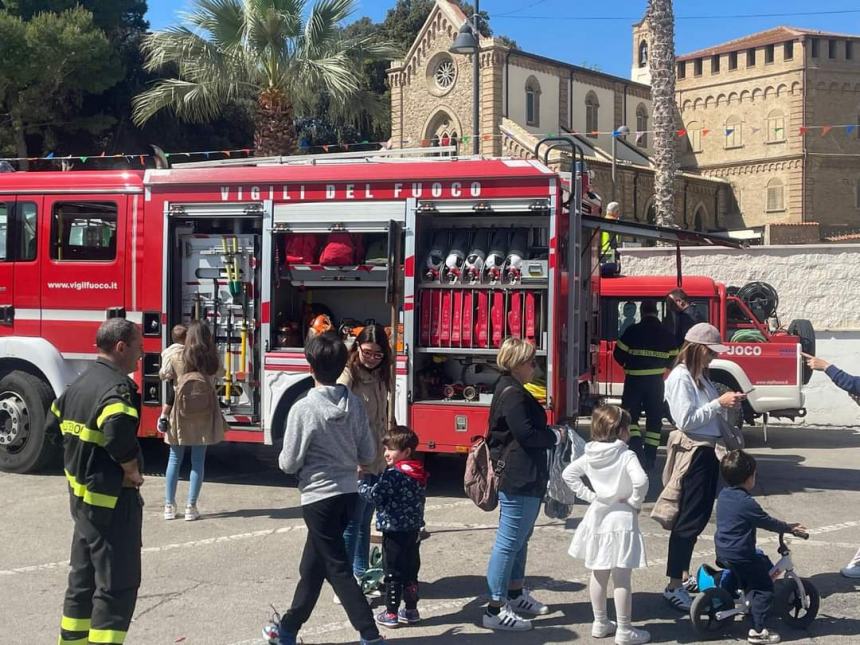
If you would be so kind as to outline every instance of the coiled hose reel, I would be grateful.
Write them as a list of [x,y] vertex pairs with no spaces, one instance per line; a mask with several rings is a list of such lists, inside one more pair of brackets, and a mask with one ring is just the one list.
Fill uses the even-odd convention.
[[764,323],[770,318],[776,317],[779,300],[777,292],[770,284],[758,281],[746,284],[737,291],[737,297],[746,304],[750,310],[760,322]]

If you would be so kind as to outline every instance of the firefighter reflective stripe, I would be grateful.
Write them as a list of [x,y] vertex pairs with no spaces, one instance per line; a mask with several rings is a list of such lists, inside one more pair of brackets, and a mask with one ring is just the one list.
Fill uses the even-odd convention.
[[62,420],[62,415],[57,405],[55,400],[51,405],[50,410],[58,419]]
[[629,434],[631,438],[640,438],[641,436],[640,429],[638,425],[635,425],[631,424],[629,428]]
[[85,426],[84,424],[75,421],[67,420],[60,424],[61,433],[74,436],[83,441],[103,447],[106,442],[105,435],[99,430],[94,430]]
[[89,639],[86,637],[74,639],[64,639],[61,635],[58,639],[58,645],[88,645]]
[[61,629],[72,632],[88,632],[91,627],[91,618],[71,618],[66,616],[62,616],[61,625]]
[[89,639],[90,643],[117,645],[123,644],[127,633],[126,631],[116,630],[92,629],[89,632]]
[[87,489],[85,485],[77,481],[74,475],[65,469],[65,474],[69,483],[72,494],[83,500],[83,502],[92,506],[97,506],[110,509],[114,509],[118,501],[118,497],[94,492]]
[[132,406],[122,403],[113,403],[104,407],[97,420],[97,428],[101,429],[102,426],[109,417],[115,415],[124,414],[137,419],[139,418],[138,411]]
[[661,375],[665,372],[665,368],[651,368],[649,369],[633,369],[625,370],[625,374],[632,376],[646,376]]
[[673,358],[678,355],[679,351],[677,349],[666,352],[642,349],[632,349],[620,340],[617,340],[616,343],[619,348],[631,356],[635,356],[668,360]]
[[644,441],[645,445],[650,446],[659,447],[661,439],[661,432],[646,432]]

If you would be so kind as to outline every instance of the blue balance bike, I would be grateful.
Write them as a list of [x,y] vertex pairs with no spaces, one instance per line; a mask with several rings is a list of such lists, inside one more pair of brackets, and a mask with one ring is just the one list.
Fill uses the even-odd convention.
[[[738,577],[730,569],[717,569],[703,564],[696,575],[700,593],[695,597],[690,610],[691,621],[698,635],[705,639],[716,638],[734,622],[736,616],[743,616],[749,613],[749,603],[738,583]],[[781,557],[771,570],[770,574],[774,584],[773,615],[780,617],[789,627],[803,629],[809,626],[818,613],[820,598],[818,590],[809,579],[801,578],[795,570],[790,551],[784,540],[784,535],[780,533],[778,552]],[[808,540],[809,534],[797,532],[795,536]]]

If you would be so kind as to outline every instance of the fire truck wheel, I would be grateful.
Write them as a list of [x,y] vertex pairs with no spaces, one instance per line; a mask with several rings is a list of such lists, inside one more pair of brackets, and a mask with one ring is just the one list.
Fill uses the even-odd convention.
[[54,396],[48,384],[36,376],[22,371],[13,371],[0,380],[0,471],[19,473],[41,470],[55,463],[60,453],[61,437],[46,436],[45,429],[46,416]]
[[[802,351],[806,353],[814,356],[816,351],[816,339],[814,329],[812,324],[809,320],[801,319],[795,319],[789,326],[788,333],[799,337]],[[807,384],[812,376],[812,370],[807,366],[805,361],[803,361],[803,371],[802,369],[803,384]]]

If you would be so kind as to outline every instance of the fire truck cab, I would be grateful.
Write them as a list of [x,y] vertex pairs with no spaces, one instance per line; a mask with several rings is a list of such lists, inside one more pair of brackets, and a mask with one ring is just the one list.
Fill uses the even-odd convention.
[[675,276],[622,276],[595,279],[594,285],[599,294],[600,308],[600,334],[596,371],[599,394],[605,398],[620,399],[623,392],[624,370],[613,358],[615,343],[628,326],[639,321],[639,307],[644,299],[657,300],[660,320],[666,319],[666,296],[679,285],[686,293],[698,320],[711,323],[719,329],[723,342],[731,349],[713,362],[710,369],[712,378],[720,388],[750,393],[744,404],[743,417],[736,420],[752,424],[755,418],[765,415],[793,418],[805,416],[803,387],[812,376],[801,356],[801,351],[815,352],[815,338],[811,323],[796,319],[789,327],[790,332],[779,328],[773,329],[754,312],[747,303],[723,284],[703,276],[684,276],[679,284]]

